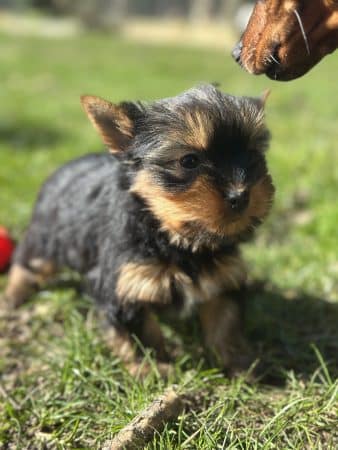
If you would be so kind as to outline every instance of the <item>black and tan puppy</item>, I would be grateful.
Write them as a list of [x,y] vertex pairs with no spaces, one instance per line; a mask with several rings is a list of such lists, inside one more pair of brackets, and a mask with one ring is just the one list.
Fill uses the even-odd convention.
[[68,163],[49,178],[42,188],[28,229],[16,252],[5,295],[11,306],[18,306],[26,300],[32,289],[62,267],[70,267],[85,276],[91,294],[102,308],[110,325],[107,330],[113,350],[122,358],[132,372],[137,370],[132,335],[136,334],[145,345],[154,347],[160,360],[164,355],[164,342],[154,312],[168,308],[178,312],[198,311],[207,348],[218,356],[221,365],[231,371],[240,365],[244,350],[241,320],[241,294],[246,278],[246,271],[238,250],[238,244],[249,237],[269,211],[274,191],[264,158],[270,136],[264,124],[263,100],[225,95],[209,84],[189,90],[178,96],[148,104],[125,102],[115,105],[97,97],[86,96],[81,99],[84,108],[110,150],[110,154],[92,154]]

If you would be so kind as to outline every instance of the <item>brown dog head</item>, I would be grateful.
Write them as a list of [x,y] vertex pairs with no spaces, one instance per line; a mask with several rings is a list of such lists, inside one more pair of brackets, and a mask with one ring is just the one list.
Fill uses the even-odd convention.
[[334,51],[338,46],[338,0],[258,0],[242,38],[233,51],[233,56],[240,65],[250,73],[257,74],[265,74],[272,79],[287,81],[302,76],[320,61],[326,55]]

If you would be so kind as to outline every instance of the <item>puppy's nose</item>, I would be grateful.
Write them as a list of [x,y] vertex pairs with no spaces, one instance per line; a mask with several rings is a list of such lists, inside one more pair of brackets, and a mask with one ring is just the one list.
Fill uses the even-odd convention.
[[234,48],[232,52],[232,56],[235,60],[235,61],[239,63],[241,58],[241,54],[242,48],[243,46],[242,41],[239,41]]
[[245,210],[249,203],[249,191],[247,190],[230,190],[227,195],[227,199],[230,205],[231,209],[235,212],[242,212]]

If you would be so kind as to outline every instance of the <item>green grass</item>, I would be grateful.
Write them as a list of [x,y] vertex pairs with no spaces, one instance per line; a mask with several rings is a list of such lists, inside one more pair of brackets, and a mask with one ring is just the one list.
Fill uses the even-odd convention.
[[242,379],[228,380],[204,361],[195,321],[182,325],[183,341],[167,327],[166,332],[177,353],[174,373],[168,382],[162,381],[155,371],[142,382],[135,382],[105,348],[91,304],[66,283],[41,292],[27,305],[10,317],[0,315],[0,448],[97,448],[121,428],[170,383],[175,383],[194,394],[194,406],[156,437],[148,449],[334,449],[338,447],[338,291],[337,230],[338,142],[337,57],[328,58],[307,76],[292,83],[280,84],[247,75],[222,52],[165,47],[149,47],[98,36],[91,36],[68,40],[17,39],[0,36],[0,222],[11,229],[15,237],[19,238],[28,222],[33,202],[42,180],[64,161],[101,147],[99,139],[79,106],[79,95],[86,93],[97,94],[112,100],[131,99],[152,99],[172,95],[202,81],[218,81],[229,93],[257,95],[268,87],[273,90],[267,106],[267,118],[273,137],[269,162],[277,190],[274,211],[253,242],[243,248],[254,282],[249,303],[247,333],[265,372],[264,380],[249,385]]

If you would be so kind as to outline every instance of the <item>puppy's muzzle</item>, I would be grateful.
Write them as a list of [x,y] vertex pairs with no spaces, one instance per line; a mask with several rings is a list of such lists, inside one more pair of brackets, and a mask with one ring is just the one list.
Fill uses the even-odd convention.
[[226,199],[230,206],[230,208],[234,211],[232,212],[240,213],[244,211],[247,207],[249,204],[250,195],[248,190],[244,189],[246,190],[230,190],[226,195]]

